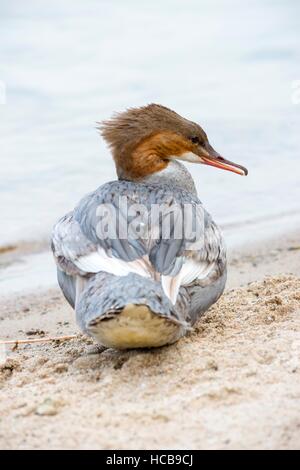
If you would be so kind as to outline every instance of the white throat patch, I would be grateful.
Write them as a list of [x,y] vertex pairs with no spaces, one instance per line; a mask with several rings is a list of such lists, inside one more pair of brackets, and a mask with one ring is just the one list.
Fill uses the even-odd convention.
[[176,156],[172,157],[175,158],[179,160],[187,161],[193,163],[202,163],[201,157],[200,157],[192,152],[187,152],[180,156]]

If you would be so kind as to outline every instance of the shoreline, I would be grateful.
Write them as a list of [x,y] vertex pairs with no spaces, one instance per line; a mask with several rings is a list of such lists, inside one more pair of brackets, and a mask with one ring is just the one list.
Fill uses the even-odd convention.
[[[37,309],[40,305],[42,310],[49,310],[58,302],[61,309],[73,312],[62,295],[56,280],[56,268],[50,250],[45,251],[45,242],[34,243],[34,250],[32,250],[32,244],[5,254],[0,255],[0,269],[2,265],[14,266],[18,263],[23,269],[18,273],[20,280],[13,277],[7,281],[8,285],[16,283],[18,290],[1,290],[0,299],[0,305],[1,309],[0,320],[14,315],[14,312],[19,312],[23,310],[30,312],[30,305]],[[266,276],[287,275],[294,275],[300,278],[300,229],[293,229],[290,233],[245,245],[240,246],[235,249],[228,249],[228,273],[225,292],[237,288],[244,287],[249,283],[263,280]],[[41,282],[35,289],[28,288],[24,290],[20,289],[21,283],[25,284],[23,277],[24,272],[29,286],[33,279],[37,278],[39,273],[35,272],[32,279],[28,274],[32,266],[32,261],[27,264],[23,260],[19,263],[19,260],[23,257],[31,259],[36,257],[35,267],[40,261],[44,261],[43,268],[47,265],[46,283]],[[4,338],[2,327],[1,339],[10,339],[6,334]],[[51,276],[51,284],[48,283]]]
[[[40,309],[42,314],[56,307],[68,312],[71,317],[74,328],[78,331],[74,318],[74,313],[65,300],[58,286],[56,278],[56,267],[50,250],[44,251],[47,245],[45,241],[28,244],[23,244],[15,250],[0,255],[0,274],[3,267],[6,275],[8,269],[17,267],[17,276],[9,276],[8,280],[2,280],[1,286],[5,285],[10,287],[0,290],[0,321],[11,318],[13,322],[15,313],[19,317],[20,312],[29,313],[28,318],[25,316],[26,323],[31,321],[30,315],[31,307],[35,313]],[[234,249],[228,249],[228,272],[225,292],[245,286],[250,283],[263,280],[266,276],[289,275],[300,277],[300,228],[295,228],[287,234],[282,235],[240,246]],[[9,337],[2,325],[0,339],[16,339]],[[55,334],[54,325],[51,321],[51,334]],[[33,290],[32,287],[39,278],[39,284]],[[46,275],[43,279],[42,269],[46,269]],[[11,289],[14,284],[17,290]],[[39,324],[39,315],[36,320]]]
[[[247,223],[241,227],[243,231],[247,230],[247,238],[243,234],[242,241],[237,242],[241,233],[232,231],[235,227],[230,226],[223,230],[225,242],[227,246],[228,262],[228,273],[227,288],[241,286],[248,282],[261,279],[265,275],[271,275],[280,272],[286,272],[300,276],[300,270],[295,262],[295,258],[289,251],[296,251],[300,243],[299,237],[300,231],[300,222],[297,215],[296,220],[289,219],[285,232],[282,226],[274,228],[270,223],[274,223],[274,219],[258,224]],[[46,291],[57,287],[56,274],[56,268],[53,259],[49,241],[44,238],[38,241],[22,242],[0,247],[0,299],[8,298],[12,295],[28,295],[37,289]],[[280,258],[280,253],[285,253],[288,262]],[[248,272],[243,272],[243,266]],[[269,249],[270,245],[274,248]],[[31,289],[34,284],[35,288]]]
[[[2,340],[37,338],[77,334],[77,338],[68,342],[20,346],[16,351],[9,349],[5,363],[0,368],[0,449],[65,449],[74,448],[111,449],[174,448],[191,449],[244,448],[295,449],[300,447],[300,411],[298,406],[300,395],[300,362],[299,358],[300,336],[300,231],[295,229],[289,233],[229,250],[228,263],[228,280],[225,292],[221,298],[196,325],[192,333],[173,345],[155,350],[127,351],[102,350],[92,340],[81,335],[75,321],[74,314],[57,287],[38,287],[33,291],[11,293],[0,297],[0,323]],[[39,252],[28,256],[45,256]]]

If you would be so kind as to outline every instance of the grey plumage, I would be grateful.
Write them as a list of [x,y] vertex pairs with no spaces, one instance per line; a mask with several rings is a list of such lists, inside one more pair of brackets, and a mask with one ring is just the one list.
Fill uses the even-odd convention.
[[[219,297],[224,289],[226,277],[226,255],[221,235],[219,230],[203,207],[194,191],[188,191],[192,186],[184,169],[184,178],[177,180],[175,186],[162,172],[158,177],[136,182],[121,180],[107,183],[85,197],[81,201],[73,211],[62,218],[53,229],[52,248],[58,268],[58,282],[68,302],[75,308],[77,321],[82,330],[110,346],[123,347],[132,347],[126,340],[108,336],[98,329],[121,315],[127,305],[145,306],[151,314],[160,318],[159,329],[166,337],[154,342],[155,346],[175,341],[186,332],[196,321]],[[150,211],[152,204],[165,204],[171,208],[175,205],[182,211],[186,203],[195,208],[194,217],[201,218],[199,226],[203,228],[197,235],[201,244],[195,251],[189,250],[189,240],[184,236],[180,239],[163,239],[161,219],[157,221],[154,232],[150,232],[147,237],[120,239],[117,233],[110,232],[110,236],[102,240],[96,230],[103,229],[101,218],[97,214],[97,206],[110,204],[128,228],[132,220],[119,204],[122,196],[126,197],[128,204],[142,204]],[[99,270],[87,271],[82,268],[81,262],[86,256],[99,253],[99,249],[103,249],[108,256],[126,263],[147,257],[149,265],[157,275],[159,279],[150,279],[133,272],[122,276]],[[207,264],[210,270],[203,279],[196,279],[188,285],[180,287],[175,306],[166,295],[159,280],[160,275],[175,277],[188,260]],[[133,347],[153,345],[150,340],[143,339],[132,343]],[[136,328],[136,318],[134,327],[126,319],[127,336]],[[176,227],[176,217],[171,222],[171,233]],[[171,323],[173,331],[168,330]],[[182,166],[176,162],[176,168]],[[119,323],[116,328],[121,328]]]
[[182,325],[188,325],[189,318],[188,314],[189,298],[184,289],[174,307],[164,293],[159,282],[149,279],[145,279],[138,275],[133,273],[123,277],[120,277],[101,272],[91,278],[81,296],[76,313],[78,322],[82,329],[87,332],[89,331],[89,325],[97,320],[111,317],[115,315],[130,303],[138,305],[147,305],[152,312]]
[[[120,239],[117,233],[112,233],[111,237],[104,239],[99,238],[97,231],[100,221],[97,215],[97,208],[101,205],[112,205],[115,209],[115,214],[126,223],[127,229],[133,219],[124,212],[120,200],[125,197],[129,207],[134,204],[144,205],[149,214],[153,205],[158,204],[165,205],[171,208],[175,206],[183,210],[184,204],[201,205],[199,198],[183,189],[174,192],[174,186],[154,184],[138,183],[127,181],[116,181],[105,184],[82,200],[73,212],[74,232],[80,227],[81,232],[86,238],[87,242],[82,242],[82,235],[78,236],[82,249],[90,249],[91,241],[95,246],[99,245],[114,256],[129,261],[148,255],[154,267],[160,272],[170,272],[170,266],[175,264],[176,257],[181,255],[186,247],[187,242],[185,238],[178,240],[171,238],[166,242],[162,238],[162,223],[157,222],[158,234],[153,237],[153,233],[149,233],[149,238],[143,239],[132,239],[129,235],[128,239]],[[169,256],[165,261],[165,252],[172,250]],[[170,231],[174,230],[173,224]],[[109,228],[113,231],[113,225]],[[147,224],[150,226],[150,219]]]
[[59,268],[57,268],[57,275],[58,283],[66,299],[73,309],[74,307],[75,309],[76,289],[76,282],[74,276],[69,275],[67,274]]
[[158,104],[151,104],[140,108],[131,108],[100,124],[99,129],[110,149],[115,163],[118,180],[107,183],[83,198],[73,211],[67,214],[55,225],[52,235],[52,248],[58,271],[58,282],[67,300],[75,310],[77,321],[82,330],[105,346],[118,348],[155,347],[174,342],[186,333],[223,292],[226,280],[226,252],[220,231],[198,198],[194,182],[189,172],[178,160],[209,165],[243,175],[247,175],[247,169],[222,157],[212,146],[201,126]]

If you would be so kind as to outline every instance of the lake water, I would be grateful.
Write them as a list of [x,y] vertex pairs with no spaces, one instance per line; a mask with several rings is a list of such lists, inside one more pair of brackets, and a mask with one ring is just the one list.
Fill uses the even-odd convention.
[[2,84],[2,103],[0,107],[0,152],[1,166],[0,211],[1,218],[0,245],[47,238],[55,220],[74,206],[83,195],[115,176],[113,163],[108,151],[96,131],[95,122],[110,116],[114,111],[151,102],[161,103],[198,122],[204,127],[214,147],[226,157],[247,167],[250,175],[246,178],[200,165],[188,165],[195,178],[201,199],[222,227],[235,235],[240,228],[240,235],[234,240],[246,242],[253,238],[253,228],[266,220],[271,231],[284,228],[288,218],[297,219],[300,209],[300,104],[293,86],[300,80],[300,1],[253,0],[248,2],[195,0],[184,2],[179,0],[143,2],[136,0],[43,2],[1,1],[0,30],[0,80]]

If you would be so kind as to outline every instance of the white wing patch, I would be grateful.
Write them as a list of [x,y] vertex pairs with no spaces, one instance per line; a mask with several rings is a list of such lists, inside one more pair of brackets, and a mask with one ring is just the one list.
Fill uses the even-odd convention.
[[128,262],[115,257],[108,256],[103,248],[99,247],[97,251],[84,256],[79,257],[72,262],[82,271],[89,273],[96,273],[102,271],[118,276],[125,276],[130,273],[134,273],[147,278],[151,278],[155,280],[161,280],[162,287],[166,295],[174,305],[175,305],[180,287],[191,284],[195,279],[203,279],[208,275],[214,264],[202,261],[196,261],[187,257],[182,267],[177,276],[169,276],[161,275],[155,271],[147,256]]
[[149,260],[145,257],[132,261],[128,262],[118,258],[108,256],[103,248],[99,247],[97,251],[84,256],[79,257],[72,262],[81,270],[88,273],[96,273],[102,271],[118,276],[125,276],[132,272],[148,278],[153,277],[154,270],[151,266]]
[[184,264],[179,274],[181,274],[181,285],[188,285],[192,283],[196,279],[200,280],[206,278],[211,270],[214,266],[216,262],[198,261],[188,258]]
[[201,280],[205,278],[213,267],[215,263],[210,263],[203,261],[196,261],[187,257],[181,269],[177,275],[173,277],[171,276],[166,276],[162,275],[161,280],[162,286],[165,293],[174,305],[175,305],[178,294],[180,286],[185,286],[190,284],[197,279]]
[[175,305],[180,286],[180,272],[177,276],[171,277],[173,276],[168,276],[162,275],[161,277],[161,281],[162,287],[166,296],[169,298],[173,305]]

